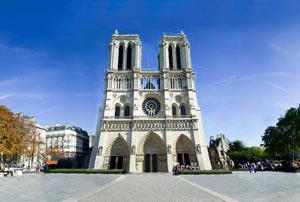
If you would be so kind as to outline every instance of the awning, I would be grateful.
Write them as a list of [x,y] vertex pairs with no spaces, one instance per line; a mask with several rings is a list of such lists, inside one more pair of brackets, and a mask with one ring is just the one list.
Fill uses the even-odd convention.
[[57,161],[47,161],[46,164],[49,165],[57,165]]

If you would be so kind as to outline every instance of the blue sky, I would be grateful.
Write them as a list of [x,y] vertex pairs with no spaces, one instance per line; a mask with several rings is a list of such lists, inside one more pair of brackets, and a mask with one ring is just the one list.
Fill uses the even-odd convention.
[[181,1],[172,0],[126,1],[67,0],[21,1],[0,1],[0,104],[6,105],[14,112],[22,112],[30,116],[35,116],[39,125],[49,125],[70,123],[92,132],[96,131],[97,113],[101,101],[104,83],[104,71],[107,67],[108,59],[108,44],[116,28],[120,34],[135,33],[140,35],[143,48],[143,68],[146,69],[148,57],[151,69],[156,69],[158,46],[162,33],[179,34],[181,30],[186,34],[191,45],[191,53],[192,65],[197,75],[197,87],[198,101],[202,110],[203,120],[207,141],[211,135],[223,133],[231,140],[242,140],[249,146],[261,144],[261,136],[267,127],[276,123],[278,118],[283,115],[288,108],[298,106],[300,97],[300,1],[284,0],[225,0],[213,1],[209,0]]

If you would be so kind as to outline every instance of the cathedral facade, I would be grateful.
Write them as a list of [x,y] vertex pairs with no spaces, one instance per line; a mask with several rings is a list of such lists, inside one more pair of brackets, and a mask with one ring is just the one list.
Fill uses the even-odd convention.
[[196,94],[195,75],[191,65],[190,46],[186,36],[183,32],[178,35],[169,35],[163,34],[159,44],[158,65],[158,70],[143,70],[141,66],[142,52],[142,45],[138,34],[120,34],[116,31],[112,36],[112,40],[109,46],[109,58],[108,67],[105,74],[105,84],[103,101],[99,113],[95,139],[89,165],[89,168],[98,169],[124,169],[128,172],[171,172],[174,164],[179,163],[197,167],[203,170],[211,170],[211,165],[202,124],[201,113]]

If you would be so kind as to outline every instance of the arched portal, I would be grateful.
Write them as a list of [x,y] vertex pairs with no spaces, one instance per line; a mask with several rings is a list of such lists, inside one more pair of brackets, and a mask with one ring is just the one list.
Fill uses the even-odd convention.
[[197,161],[195,149],[194,145],[190,139],[184,135],[181,135],[178,139],[176,145],[176,152],[177,162],[179,162],[181,166],[182,165],[188,165],[192,166],[192,164],[197,163]]
[[164,142],[158,135],[154,133],[150,133],[144,138],[142,140],[138,149],[137,154],[137,170],[143,172],[167,172],[167,154],[166,147]]
[[109,169],[125,169],[128,173],[129,169],[130,153],[130,151],[127,142],[120,136],[115,139],[115,141],[110,146],[106,155],[109,160],[109,166],[108,164]]

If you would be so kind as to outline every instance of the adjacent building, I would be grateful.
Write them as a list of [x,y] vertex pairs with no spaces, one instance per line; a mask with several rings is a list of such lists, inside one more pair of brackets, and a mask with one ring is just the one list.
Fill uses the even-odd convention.
[[230,143],[228,139],[226,138],[224,134],[220,134],[215,138],[212,136],[210,137],[209,150],[210,157],[213,169],[229,169],[233,167],[234,165],[234,163],[230,158],[228,154],[230,147]]
[[35,117],[27,116],[21,113],[18,113],[17,116],[22,117],[27,129],[27,133],[25,138],[25,142],[26,146],[24,149],[23,154],[20,158],[19,165],[21,165],[25,167],[26,168],[35,168],[39,165],[40,166],[43,164],[46,159],[46,128],[36,123]]
[[120,34],[116,31],[112,36],[112,40],[109,46],[109,61],[105,76],[105,86],[102,105],[99,111],[99,116],[92,153],[89,165],[90,168],[99,169],[124,169],[130,172],[171,172],[173,165],[178,163],[196,166],[203,170],[211,170],[211,164],[209,156],[202,123],[201,111],[198,102],[196,93],[195,74],[192,67],[190,55],[190,45],[185,34],[171,35],[163,34],[159,44],[158,63],[157,70],[142,70],[142,44],[138,34]]
[[47,157],[48,159],[57,160],[63,160],[67,161],[62,164],[69,164],[62,167],[84,167],[85,163],[87,167],[86,158],[89,152],[89,137],[87,132],[78,127],[67,124],[65,125],[56,125],[52,127],[46,127],[46,135]]

